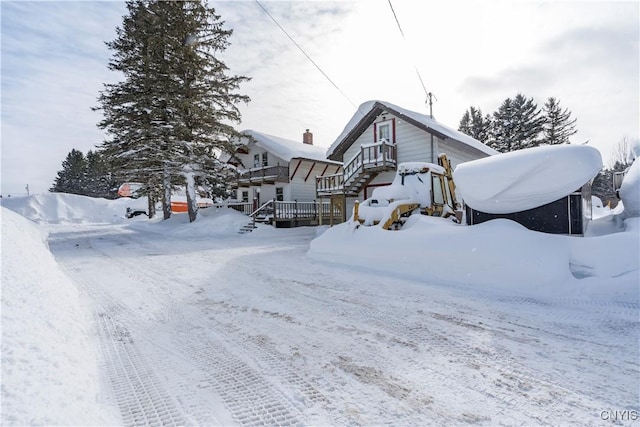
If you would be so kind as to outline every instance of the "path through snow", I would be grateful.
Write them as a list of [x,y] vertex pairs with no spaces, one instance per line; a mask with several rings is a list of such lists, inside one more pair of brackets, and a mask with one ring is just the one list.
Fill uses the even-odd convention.
[[328,425],[459,425],[463,423],[495,425],[601,425],[603,411],[640,410],[638,399],[638,304],[583,299],[539,299],[453,286],[427,283],[317,262],[304,255],[317,229],[303,228],[237,236],[179,237],[142,232],[118,225],[50,225],[50,247],[58,262],[89,298],[101,340],[101,365],[104,369],[105,399],[120,410],[123,425]]

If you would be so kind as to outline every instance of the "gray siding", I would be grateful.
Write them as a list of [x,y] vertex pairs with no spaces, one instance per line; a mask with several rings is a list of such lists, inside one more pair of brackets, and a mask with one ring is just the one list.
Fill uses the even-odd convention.
[[[326,164],[308,160],[292,159],[290,166],[290,178],[293,174],[298,164],[301,161],[300,165],[297,169],[293,178],[290,182],[290,200],[296,200],[301,202],[314,201],[316,198],[316,184],[315,177],[321,175],[325,168]],[[325,174],[329,174],[334,173],[336,167],[331,165],[326,170]]]
[[450,139],[447,139],[444,143],[440,143],[439,146],[440,153],[445,152],[451,163],[453,170],[458,164],[481,158],[488,157],[487,154],[466,145]]
[[347,162],[360,151],[361,145],[370,144],[374,143],[374,124],[382,121],[383,116],[387,119],[395,118],[395,128],[398,162],[437,162],[438,146],[443,142],[438,137],[433,137],[434,154],[430,148],[432,138],[430,134],[388,113],[384,113],[379,116],[356,140],[346,151],[343,158],[343,162]]

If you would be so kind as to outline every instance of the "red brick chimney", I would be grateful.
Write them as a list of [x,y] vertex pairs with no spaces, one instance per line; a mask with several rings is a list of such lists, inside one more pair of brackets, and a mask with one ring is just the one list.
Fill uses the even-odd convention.
[[306,131],[303,135],[303,142],[304,144],[313,145],[313,135],[310,131],[309,133],[309,129],[306,129]]

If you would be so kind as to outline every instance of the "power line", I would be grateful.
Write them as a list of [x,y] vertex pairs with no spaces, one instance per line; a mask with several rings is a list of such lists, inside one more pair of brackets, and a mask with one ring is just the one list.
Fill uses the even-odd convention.
[[[389,5],[393,14],[395,21],[404,41],[406,42],[406,38],[404,33],[402,29],[398,18],[391,2],[391,0],[388,0]],[[414,63],[414,67],[422,87],[429,102],[432,94],[429,92],[427,90],[424,83],[418,68],[415,64],[415,61]]]
[[254,0],[260,7],[280,29],[291,41],[305,56],[322,74],[341,94],[353,107],[357,107],[349,98],[331,79],[321,68],[305,51],[287,32],[268,11],[258,0]]

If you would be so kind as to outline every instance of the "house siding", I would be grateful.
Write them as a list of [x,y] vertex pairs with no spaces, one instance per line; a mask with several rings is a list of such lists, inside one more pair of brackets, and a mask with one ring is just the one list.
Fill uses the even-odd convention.
[[433,143],[434,151],[431,150],[431,134],[430,134],[403,120],[388,113],[383,113],[377,117],[375,121],[366,129],[345,152],[343,159],[345,163],[349,161],[355,155],[360,152],[361,145],[370,144],[374,143],[374,129],[376,124],[383,121],[383,117],[388,120],[392,117],[395,121],[395,141],[397,148],[398,162],[428,162],[437,163],[438,150],[444,142],[439,138],[433,135]]
[[[310,201],[314,201],[316,197],[315,190],[315,178],[311,169],[314,164],[314,162],[308,160],[292,159],[290,167],[290,179],[293,174],[293,179],[290,180],[290,200],[294,200],[302,202]],[[304,181],[308,174],[307,182]],[[314,169],[318,168],[317,164]],[[318,174],[322,171],[319,169]]]
[[249,191],[249,201],[253,201],[255,189],[259,189],[259,200],[261,204],[276,198],[276,188],[283,188],[283,201],[294,201],[307,202],[316,200],[316,182],[315,177],[324,174],[342,173],[341,165],[326,163],[309,159],[294,158],[289,162],[264,149],[257,147],[255,143],[249,142],[247,148],[248,154],[239,154],[235,157],[240,159],[244,166],[238,166],[242,170],[254,169],[254,155],[260,155],[260,168],[262,168],[262,153],[267,152],[267,167],[278,166],[288,166],[288,174],[289,182],[277,182],[273,184],[263,183],[259,185],[242,186],[237,189],[236,196],[237,200],[242,200],[242,191]]
[[446,153],[449,160],[450,160],[453,170],[458,164],[489,156],[487,154],[463,144],[453,140],[447,140],[443,143],[439,143],[440,152]]

